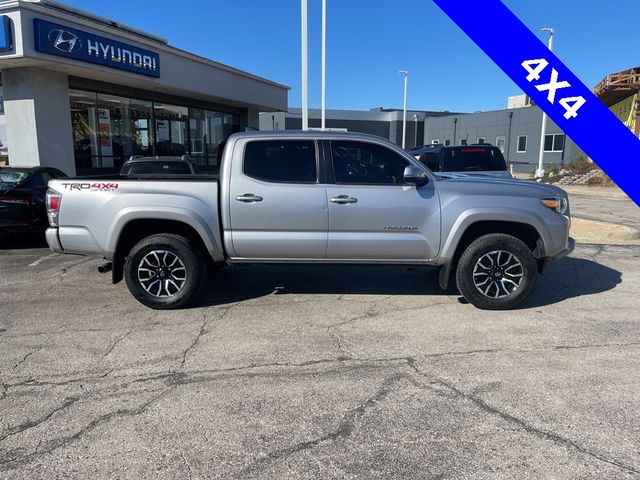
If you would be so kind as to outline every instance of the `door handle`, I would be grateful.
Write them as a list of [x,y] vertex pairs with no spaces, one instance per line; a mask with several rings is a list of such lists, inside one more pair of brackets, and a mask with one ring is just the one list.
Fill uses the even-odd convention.
[[263,200],[263,197],[249,193],[246,194],[237,196],[235,200],[247,203],[252,203],[259,202]]
[[338,195],[340,196],[330,198],[330,201],[337,204],[350,204],[357,203],[357,198],[351,197],[347,195]]

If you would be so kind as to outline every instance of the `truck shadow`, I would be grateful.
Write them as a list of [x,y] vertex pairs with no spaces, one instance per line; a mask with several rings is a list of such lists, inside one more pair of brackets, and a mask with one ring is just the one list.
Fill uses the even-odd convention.
[[[428,295],[432,296],[453,295],[460,296],[457,291],[442,291],[438,285],[438,272],[435,268],[423,267],[362,266],[254,265],[233,265],[209,275],[207,284],[195,307],[222,305],[273,295],[277,296],[294,294],[306,295]],[[533,308],[555,304],[567,299],[587,295],[595,295],[615,288],[622,280],[622,273],[591,260],[570,257],[552,263],[545,274],[539,277],[537,285],[531,296],[517,308]]]

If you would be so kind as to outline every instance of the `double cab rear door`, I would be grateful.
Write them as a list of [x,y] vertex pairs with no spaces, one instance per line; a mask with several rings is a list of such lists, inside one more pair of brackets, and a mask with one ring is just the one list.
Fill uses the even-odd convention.
[[235,144],[230,170],[226,170],[230,183],[227,190],[228,221],[225,226],[225,244],[232,260],[372,262],[425,262],[437,255],[440,241],[440,207],[433,180],[420,187],[404,184],[403,169],[411,164],[406,156],[375,140],[346,139],[318,140],[304,137],[280,138],[267,137],[263,139],[239,139]]

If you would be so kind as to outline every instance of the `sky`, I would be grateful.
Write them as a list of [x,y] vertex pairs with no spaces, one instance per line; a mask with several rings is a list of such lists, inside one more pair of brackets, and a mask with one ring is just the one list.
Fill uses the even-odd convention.
[[[507,97],[521,93],[517,86],[430,0],[327,0],[327,108],[366,110],[377,107],[402,108],[403,82],[398,70],[408,70],[408,108],[418,110],[442,110],[466,112],[494,110],[506,107]],[[289,107],[301,107],[300,0],[80,0],[61,0],[65,4],[91,12],[165,38],[174,46],[289,86]],[[637,28],[640,15],[640,0],[502,0],[518,17],[546,43],[548,37],[539,29],[549,27],[555,28],[554,53],[587,85],[592,87],[608,74],[640,65]],[[309,108],[320,108],[321,0],[309,0]]]

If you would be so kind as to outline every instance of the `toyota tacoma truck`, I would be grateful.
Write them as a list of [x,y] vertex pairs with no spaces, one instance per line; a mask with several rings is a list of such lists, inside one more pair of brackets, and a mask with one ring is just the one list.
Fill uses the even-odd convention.
[[205,282],[206,272],[224,264],[256,263],[429,265],[439,268],[439,285],[446,290],[455,286],[469,302],[480,309],[510,309],[528,297],[549,261],[568,255],[575,246],[569,235],[570,215],[567,194],[557,187],[526,181],[434,173],[405,151],[379,137],[352,132],[247,132],[231,135],[224,148],[219,175],[115,175],[110,177],[50,180],[46,206],[51,227],[46,232],[47,243],[54,252],[104,257],[108,261],[98,269],[111,272],[114,284],[124,279],[134,298],[153,309],[181,308],[195,300]]

